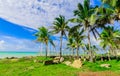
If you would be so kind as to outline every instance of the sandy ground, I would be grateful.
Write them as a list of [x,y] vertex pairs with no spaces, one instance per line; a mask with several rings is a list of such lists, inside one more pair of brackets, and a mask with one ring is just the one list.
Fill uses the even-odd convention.
[[78,76],[120,76],[120,74],[119,74],[112,72],[108,71],[104,71],[102,72],[82,72],[78,73]]

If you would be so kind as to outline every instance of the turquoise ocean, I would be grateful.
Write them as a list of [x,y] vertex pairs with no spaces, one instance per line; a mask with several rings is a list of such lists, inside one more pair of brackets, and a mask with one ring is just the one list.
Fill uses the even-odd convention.
[[[15,57],[22,58],[20,57],[31,56],[45,56],[45,52],[44,51],[40,52],[9,52],[3,51],[1,52],[0,50],[0,58],[4,58],[9,57],[7,58]],[[57,55],[56,56],[60,55],[59,54],[59,51],[55,52],[52,51],[48,53],[48,56],[52,55],[51,56]],[[72,51],[63,51],[62,54],[65,55],[72,55]]]
[[38,56],[39,54],[39,52],[0,52],[0,58],[3,58],[10,57],[8,58],[13,57],[19,57],[17,58],[28,56]]

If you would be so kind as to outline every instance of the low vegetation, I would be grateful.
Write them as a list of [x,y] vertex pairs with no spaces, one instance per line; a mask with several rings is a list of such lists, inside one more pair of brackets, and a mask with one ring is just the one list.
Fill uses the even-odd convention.
[[[35,57],[31,58],[27,57],[29,58],[23,57],[25,58],[21,58],[15,61],[12,61],[12,59],[1,59],[0,62],[0,76],[81,76],[79,75],[88,76],[86,75],[83,74],[88,74],[88,75],[92,73],[93,74],[97,74],[101,73],[105,74],[107,73],[107,75],[104,76],[106,76],[110,74],[114,74],[114,76],[120,75],[120,61],[113,60],[109,61],[103,61],[105,62],[100,61],[96,61],[96,63],[92,63],[87,61],[85,62],[83,62],[83,64],[82,68],[78,69],[68,66],[62,63],[58,64],[44,65],[43,62],[47,60],[52,60],[52,58],[47,58],[46,60],[46,57]],[[101,64],[109,64],[112,66],[109,68],[100,67]],[[40,62],[35,62],[34,60],[38,60]]]

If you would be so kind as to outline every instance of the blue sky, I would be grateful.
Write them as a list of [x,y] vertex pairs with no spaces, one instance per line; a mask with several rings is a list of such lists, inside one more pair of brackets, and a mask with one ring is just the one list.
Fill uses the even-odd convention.
[[[73,10],[77,8],[78,7],[76,7],[79,2],[83,3],[83,0],[18,0],[0,0],[0,51],[39,51],[40,47],[40,45],[36,43],[35,42],[35,37],[33,35],[37,30],[38,27],[43,26],[43,25],[47,27],[51,25],[55,17],[56,17],[60,14],[65,15],[68,19],[72,17],[73,17]],[[91,0],[91,4],[94,5],[98,5],[100,4],[100,0]],[[57,34],[57,38],[59,37]],[[59,46],[58,42],[57,45]],[[56,40],[55,42],[57,42]],[[63,43],[65,43],[64,41]]]
[[35,32],[36,34],[37,30],[27,27],[18,25],[19,24],[14,24],[5,20],[1,18],[0,19],[0,35],[5,35],[13,37],[26,39],[33,40],[35,39],[35,36],[33,36],[34,34]]
[[12,23],[5,20],[1,18],[0,19],[0,51],[38,51],[39,49],[39,45],[35,43],[35,38],[37,38],[33,35],[37,32],[37,30],[27,27]]

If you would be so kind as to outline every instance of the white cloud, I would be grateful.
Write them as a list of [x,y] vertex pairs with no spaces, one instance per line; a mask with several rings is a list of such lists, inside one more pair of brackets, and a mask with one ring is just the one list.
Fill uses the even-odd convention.
[[[78,6],[76,5],[80,2],[81,3],[84,1],[82,0],[0,0],[0,17],[12,22],[18,24],[26,26],[33,28],[35,28],[35,29],[40,26],[47,25],[51,25],[52,21],[53,23],[54,18],[60,14],[64,15],[68,18],[72,17],[73,15],[73,10]],[[93,2],[92,0],[91,2]]]
[[[43,44],[42,46],[34,41],[33,40],[21,39],[13,37],[7,36],[1,36],[0,39],[0,51],[29,51],[36,52],[40,51],[41,47],[44,52],[45,47],[44,49],[45,46]],[[94,40],[96,39],[92,36],[91,35],[91,40],[92,44],[93,44],[98,46],[100,42],[99,40]],[[54,41],[56,47],[56,51],[59,51],[60,43],[59,39],[55,40]],[[67,41],[66,39],[63,39],[63,50],[65,50],[67,46],[66,47]],[[51,48],[51,45],[49,45],[49,48]],[[87,42],[87,38],[85,41]]]
[[[1,36],[0,39],[0,51],[23,51],[21,52],[25,51],[26,53],[26,51],[31,52],[29,51],[33,52],[37,52],[41,50],[44,51],[45,49],[45,45],[43,44],[36,43],[34,40],[22,39],[17,38],[9,36]],[[54,42],[56,46],[56,51],[59,51],[60,42],[58,38],[56,39],[58,40],[54,40]],[[67,40],[63,39],[63,44],[64,48],[66,45],[66,41]],[[51,47],[53,50],[53,48],[50,44],[49,47],[49,51]]]
[[6,36],[1,36],[0,41],[1,39],[0,44],[0,51],[36,51],[34,52],[39,51],[39,44],[35,43],[35,41],[24,39],[19,39],[14,37]]
[[4,49],[4,45],[5,41],[4,40],[0,40],[0,49]]
[[4,40],[1,40],[0,43],[0,45],[4,44]]

